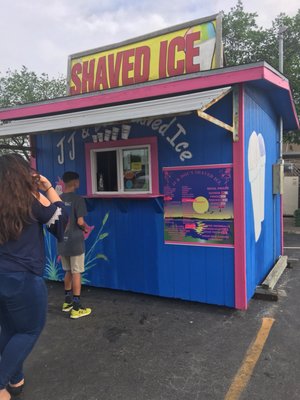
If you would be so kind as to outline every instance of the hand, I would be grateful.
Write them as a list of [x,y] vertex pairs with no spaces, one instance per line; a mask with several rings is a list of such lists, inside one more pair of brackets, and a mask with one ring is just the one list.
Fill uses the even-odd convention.
[[39,190],[45,191],[51,187],[52,185],[50,181],[45,177],[43,175],[39,175],[37,174],[32,176],[36,176],[40,178],[37,181],[37,185]]
[[88,229],[85,225],[85,224],[81,225],[78,225],[78,226],[84,233],[88,233]]

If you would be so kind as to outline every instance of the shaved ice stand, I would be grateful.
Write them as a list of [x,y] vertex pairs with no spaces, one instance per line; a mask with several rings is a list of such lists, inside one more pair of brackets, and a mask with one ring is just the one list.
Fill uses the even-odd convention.
[[[86,219],[90,229],[86,236],[86,270],[82,281],[89,285],[246,309],[256,287],[270,271],[282,253],[282,217],[281,206],[282,172],[280,145],[282,131],[299,128],[288,80],[265,62],[234,67],[223,67],[221,37],[221,19],[218,14],[121,43],[70,56],[68,72],[68,96],[62,98],[0,110],[0,135],[6,137],[23,134],[30,135],[34,163],[39,171],[49,177],[59,193],[63,190],[62,175],[67,170],[77,171],[81,178],[79,193],[86,198],[89,213]],[[62,280],[63,274],[53,240],[46,234],[47,263],[45,273],[47,279]]]

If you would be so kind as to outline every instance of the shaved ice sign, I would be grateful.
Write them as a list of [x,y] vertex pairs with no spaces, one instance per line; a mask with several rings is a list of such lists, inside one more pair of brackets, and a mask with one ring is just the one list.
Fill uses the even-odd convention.
[[213,165],[186,167],[169,167],[163,168],[164,184],[164,236],[166,244],[181,244],[198,246],[229,247],[233,247],[233,227],[234,223],[233,208],[233,183],[232,164],[223,164],[221,165]]
[[165,78],[194,73],[215,68],[222,67],[221,46],[221,16],[215,15],[199,20],[184,24],[112,46],[79,53],[70,56],[68,66],[68,78],[69,94],[73,95],[96,91],[100,91],[118,87],[136,84]]

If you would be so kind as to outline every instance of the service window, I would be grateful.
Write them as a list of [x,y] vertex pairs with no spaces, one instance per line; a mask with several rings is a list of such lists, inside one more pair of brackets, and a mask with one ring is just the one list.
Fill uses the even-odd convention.
[[88,195],[125,195],[137,195],[142,194],[149,195],[158,193],[157,158],[157,153],[156,138],[144,138],[140,139],[129,139],[125,141],[120,140],[108,143],[90,143],[86,145],[87,164],[87,169]]

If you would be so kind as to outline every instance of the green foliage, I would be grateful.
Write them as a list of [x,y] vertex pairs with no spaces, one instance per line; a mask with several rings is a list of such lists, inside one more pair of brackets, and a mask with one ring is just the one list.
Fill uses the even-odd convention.
[[[282,13],[273,21],[271,28],[265,29],[257,26],[256,19],[259,14],[245,12],[242,0],[237,0],[236,6],[230,9],[229,14],[223,13],[223,33],[225,60],[227,66],[238,65],[260,61],[266,61],[275,68],[279,68],[278,43],[278,32],[280,25],[288,28],[283,34],[284,40],[284,74],[289,80],[292,90],[298,115],[300,114],[300,8],[294,18]],[[7,71],[5,75],[0,74],[0,107],[6,107],[59,97],[65,95],[66,89],[66,79],[62,76],[56,79],[50,79],[47,74],[38,75],[23,66],[21,71]],[[300,131],[286,134],[285,139],[294,143],[300,143]],[[0,141],[16,145],[24,143],[27,139],[14,138]]]
[[[279,27],[284,26],[288,29],[283,33],[284,43],[284,75],[289,79],[297,112],[300,116],[300,12],[300,8],[294,17],[287,16],[285,13],[281,13],[273,22],[271,28],[265,29],[258,27],[256,23],[257,13],[248,13],[244,11],[243,2],[238,0],[236,6],[232,8],[228,14],[223,13],[223,33],[225,60],[227,66],[239,65],[241,64],[261,61],[265,61],[277,69],[279,68],[279,52],[278,37]],[[300,143],[300,131],[293,131],[284,135],[284,140],[293,143]]]
[[[65,95],[66,91],[66,81],[64,77],[54,78],[50,79],[47,74],[41,74],[40,76],[23,66],[21,71],[7,71],[5,75],[0,74],[0,107],[7,107],[59,97]],[[0,138],[0,145],[7,148],[0,148],[0,154],[7,151],[14,149],[14,147],[9,148],[9,146],[28,147],[29,145],[29,141],[28,136],[19,136],[11,138]],[[29,158],[29,151],[25,150],[17,150],[27,158]]]
[[[108,220],[109,216],[109,212],[107,212],[104,217],[101,225],[98,232],[96,233],[96,237],[93,241],[88,247],[88,249],[85,255],[85,270],[82,276],[82,284],[89,284],[88,274],[90,270],[97,266],[104,266],[100,261],[101,260],[108,262],[109,261],[108,257],[104,254],[99,252],[99,247],[102,241],[109,236],[109,232],[103,232],[105,225]],[[45,239],[46,255],[46,262],[44,274],[45,278],[50,280],[59,281],[63,279],[64,273],[61,268],[59,259],[56,253],[56,242],[53,236],[44,228],[43,230]]]
[[[288,77],[293,91],[293,95],[297,110],[299,116],[300,114],[300,8],[295,16],[296,17],[290,17],[285,14],[281,14],[277,17],[273,23],[272,27],[272,31],[276,33],[280,26],[284,26],[288,29],[283,33],[284,39],[284,66],[283,64],[284,71],[284,75]],[[269,48],[270,56],[271,54],[272,48]],[[273,44],[275,41],[273,38]],[[273,56],[274,58],[274,51]]]
[[43,73],[39,77],[35,72],[29,71],[24,65],[20,71],[7,71],[4,77],[0,72],[0,107],[6,107],[39,101],[64,96],[66,93],[66,81],[64,77],[54,78],[50,79],[48,75]]
[[46,257],[46,261],[44,275],[45,278],[51,280],[57,281],[61,281],[63,278],[63,274],[62,270],[58,268],[58,262],[56,253],[54,249],[56,248],[55,240],[49,232],[44,228],[43,227],[44,239],[45,237]]
[[97,233],[96,238],[85,255],[85,270],[83,274],[82,275],[82,283],[85,284],[91,283],[90,282],[87,278],[88,271],[93,268],[97,265],[97,260],[101,259],[107,261],[109,261],[107,256],[105,254],[101,253],[97,253],[97,249],[96,248],[99,243],[107,237],[109,236],[109,233],[107,232],[102,233],[104,229],[106,223],[109,217],[109,212],[107,212],[104,217],[102,221],[101,227]]
[[241,0],[238,0],[237,5],[231,9],[228,14],[223,13],[223,35],[225,55],[225,61],[228,66],[237,65],[259,61],[263,59],[264,45],[267,39],[267,34],[262,28],[258,28],[256,21],[257,13],[246,13],[243,8],[243,4]]

